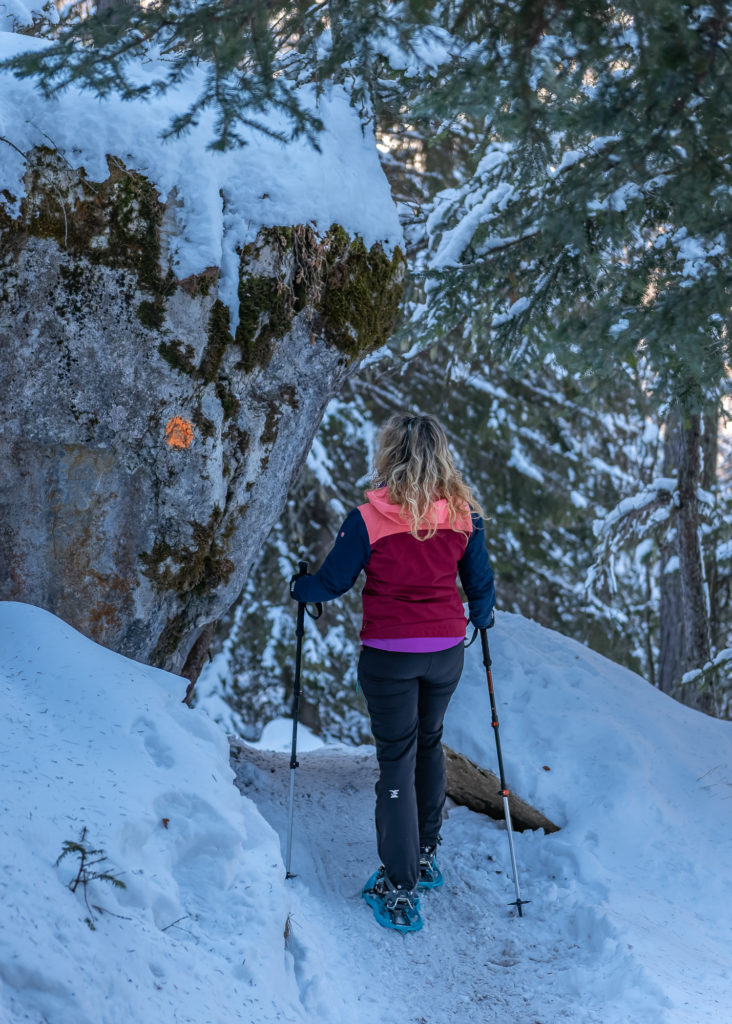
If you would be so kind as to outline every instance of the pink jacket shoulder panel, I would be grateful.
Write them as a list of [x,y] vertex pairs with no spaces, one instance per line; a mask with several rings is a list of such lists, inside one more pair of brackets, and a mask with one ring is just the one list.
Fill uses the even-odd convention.
[[[368,501],[358,507],[366,526],[371,546],[381,539],[395,534],[410,533],[410,522],[408,517],[403,515],[400,506],[388,502],[386,486],[366,493]],[[433,516],[432,523],[436,524],[438,530],[451,529],[469,536],[473,528],[471,516],[467,513],[456,520],[453,527],[449,520],[449,508],[446,499],[439,499],[433,506]]]

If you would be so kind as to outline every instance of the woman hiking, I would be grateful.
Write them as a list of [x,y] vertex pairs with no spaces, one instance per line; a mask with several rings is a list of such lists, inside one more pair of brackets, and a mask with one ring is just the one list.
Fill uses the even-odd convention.
[[455,578],[459,576],[468,601],[470,622],[479,628],[492,626],[495,595],[480,506],[456,470],[443,429],[433,416],[393,415],[379,435],[374,462],[374,489],[366,493],[367,502],[350,512],[321,568],[313,575],[296,576],[291,582],[291,597],[302,603],[329,601],[348,591],[364,569],[362,644],[357,674],[368,708],[380,772],[376,788],[376,830],[381,866],[367,882],[362,892],[380,924],[405,932],[421,928],[418,888],[437,888],[444,880],[435,860],[445,797],[445,766],[441,742],[444,714],[462,672],[466,621]]

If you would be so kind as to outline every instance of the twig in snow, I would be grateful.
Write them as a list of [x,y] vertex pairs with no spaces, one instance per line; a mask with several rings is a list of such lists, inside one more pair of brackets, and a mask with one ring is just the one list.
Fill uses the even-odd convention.
[[161,929],[162,931],[166,931],[170,928],[174,927],[176,925],[181,921],[186,919],[191,916],[187,914],[180,917],[176,920],[172,922],[168,925]]

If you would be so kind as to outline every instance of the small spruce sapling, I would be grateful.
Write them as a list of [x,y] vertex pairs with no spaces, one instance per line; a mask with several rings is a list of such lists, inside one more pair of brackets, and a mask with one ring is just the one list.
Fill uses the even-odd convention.
[[93,881],[105,881],[120,889],[125,889],[126,885],[119,877],[103,869],[98,869],[107,859],[104,849],[95,849],[90,846],[87,839],[87,827],[83,826],[78,841],[66,840],[63,845],[63,849],[55,863],[57,867],[67,855],[75,854],[80,858],[76,876],[68,883],[68,887],[74,894],[81,885],[89,916],[84,919],[90,929],[95,931],[95,912],[100,915],[106,911],[100,906],[89,902],[88,884]]

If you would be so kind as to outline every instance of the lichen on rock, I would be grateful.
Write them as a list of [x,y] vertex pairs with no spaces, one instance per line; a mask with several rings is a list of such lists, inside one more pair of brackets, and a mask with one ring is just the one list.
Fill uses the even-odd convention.
[[109,175],[104,181],[91,181],[83,169],[72,168],[57,150],[41,146],[28,155],[25,178],[26,191],[21,200],[19,216],[9,214],[9,196],[0,205],[0,248],[6,251],[19,248],[31,238],[53,239],[68,256],[83,256],[84,260],[111,267],[128,269],[135,274],[140,289],[151,296],[140,304],[139,315],[148,326],[161,327],[165,300],[177,285],[169,264],[164,270],[161,261],[160,229],[164,208],[157,190],[145,176],[127,168],[117,157],[107,156]]

